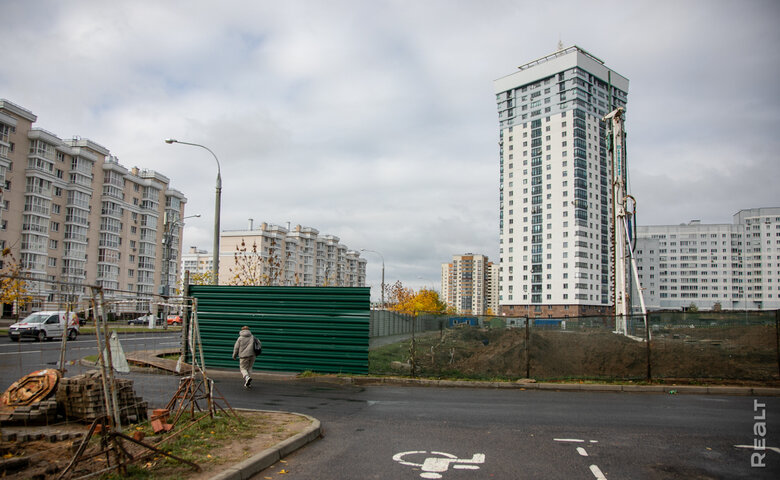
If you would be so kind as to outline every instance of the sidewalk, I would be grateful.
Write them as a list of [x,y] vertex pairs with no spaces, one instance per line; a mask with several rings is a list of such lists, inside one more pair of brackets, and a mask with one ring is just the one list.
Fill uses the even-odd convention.
[[[296,374],[253,372],[263,378],[277,380],[294,380],[304,382],[362,385],[398,385],[421,386],[535,390],[578,391],[633,392],[680,394],[702,394],[756,396],[780,396],[780,387],[707,385],[657,385],[578,383],[549,383],[523,379],[513,382],[469,381],[463,380],[438,380],[417,378],[395,377],[323,375],[298,379]],[[128,362],[138,365],[151,366],[174,373],[177,361],[158,358],[159,355],[178,353],[177,349],[149,350],[128,353]],[[182,363],[182,369],[189,369],[189,365]]]

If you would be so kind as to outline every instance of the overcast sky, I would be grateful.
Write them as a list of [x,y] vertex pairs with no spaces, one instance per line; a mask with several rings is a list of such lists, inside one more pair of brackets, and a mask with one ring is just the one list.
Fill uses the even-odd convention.
[[[440,288],[440,265],[465,252],[482,253],[498,261],[498,127],[493,80],[514,72],[517,66],[556,51],[558,42],[583,47],[630,81],[626,130],[630,188],[637,199],[639,224],[676,224],[699,218],[704,223],[730,223],[738,209],[780,205],[780,3],[773,1],[421,1],[129,1],[125,2],[1,0],[5,45],[0,56],[0,96],[38,114],[37,125],[66,139],[77,134],[107,147],[127,167],[151,168],[167,176],[188,199],[186,214],[202,214],[186,222],[183,245],[212,250],[216,163],[204,149],[163,143],[166,137],[207,145],[219,158],[223,175],[222,230],[245,229],[249,221],[310,226],[339,238],[348,248],[377,250],[385,256],[386,282]],[[369,285],[379,286],[381,260],[367,252]]]

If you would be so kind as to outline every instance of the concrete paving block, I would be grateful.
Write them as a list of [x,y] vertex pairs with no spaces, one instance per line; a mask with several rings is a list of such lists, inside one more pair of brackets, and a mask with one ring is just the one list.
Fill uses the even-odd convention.
[[708,386],[707,389],[708,393],[718,395],[751,395],[751,388],[747,387],[733,386]]
[[622,385],[622,391],[627,392],[649,392],[666,393],[670,390],[678,388],[674,386],[656,385]]
[[570,383],[537,383],[538,387],[537,388],[541,390],[570,390],[577,391],[582,390],[582,384]]
[[686,385],[682,386],[671,387],[670,390],[676,390],[680,394],[708,394],[708,386],[694,386]]
[[582,384],[582,390],[593,391],[603,391],[618,392],[622,391],[622,385],[618,384]]
[[535,390],[539,389],[539,384],[537,383],[515,383],[514,386],[515,388],[522,389],[531,390]]
[[220,472],[220,473],[212,477],[208,480],[242,480],[241,470],[234,467],[228,467]]
[[754,387],[750,390],[752,390],[752,395],[757,396],[780,396],[780,388],[770,387]]
[[280,443],[277,447],[279,451],[280,458],[284,457],[316,439],[321,434],[320,421],[312,417],[306,416],[312,423],[308,429]]

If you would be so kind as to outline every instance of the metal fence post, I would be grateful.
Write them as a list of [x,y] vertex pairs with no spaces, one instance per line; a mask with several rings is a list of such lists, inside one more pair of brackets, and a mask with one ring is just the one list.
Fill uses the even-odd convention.
[[525,323],[525,341],[526,359],[525,357],[526,362],[525,369],[526,373],[525,377],[530,379],[530,347],[529,338],[530,318],[526,316]]
[[[185,301],[184,311],[182,313],[182,325],[181,332],[182,336],[181,345],[181,349],[182,361],[186,362],[188,354],[188,344],[187,340],[189,337],[190,320],[191,310],[189,306],[190,302]],[[182,290],[182,294],[184,298],[188,298],[190,294],[190,286],[189,282],[190,278],[190,271],[185,269]]]
[[647,380],[649,383],[652,379],[651,370],[651,357],[650,334],[650,323],[647,314],[644,314],[645,333],[646,351]]
[[780,376],[780,310],[776,310],[775,313],[776,338],[776,347],[777,357],[778,369],[778,373]]

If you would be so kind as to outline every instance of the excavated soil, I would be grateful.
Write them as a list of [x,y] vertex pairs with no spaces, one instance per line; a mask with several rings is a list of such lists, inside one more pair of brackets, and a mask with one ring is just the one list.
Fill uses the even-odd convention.
[[[421,374],[446,376],[451,373],[479,378],[504,377],[509,379],[527,377],[545,380],[574,378],[623,379],[645,379],[647,372],[647,343],[603,330],[584,330],[574,331],[537,329],[530,332],[527,349],[524,329],[488,329],[460,328],[447,331],[441,336],[420,338],[417,344],[417,364]],[[667,329],[655,332],[650,343],[650,366],[653,379],[671,379],[710,383],[713,379],[728,380],[732,385],[747,382],[779,385],[776,330],[771,326],[747,326],[741,327]]]

